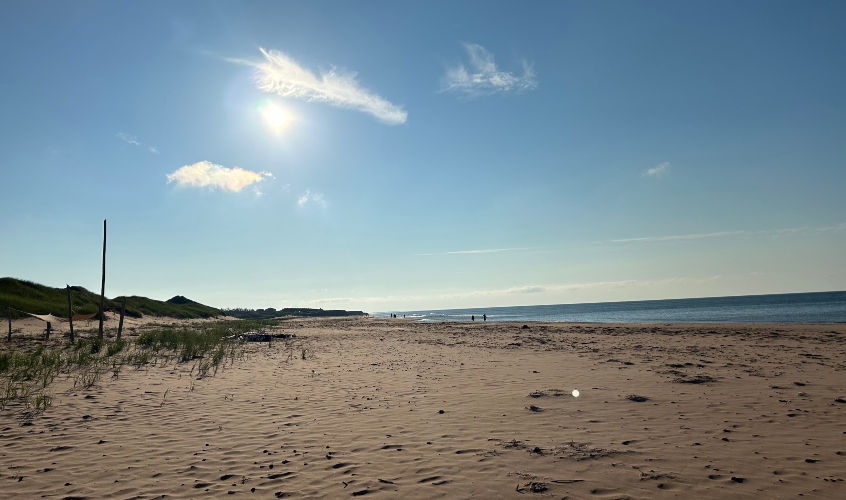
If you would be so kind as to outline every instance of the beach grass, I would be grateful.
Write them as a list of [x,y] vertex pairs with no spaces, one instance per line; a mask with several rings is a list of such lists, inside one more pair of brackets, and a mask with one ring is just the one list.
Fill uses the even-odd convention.
[[0,352],[0,411],[15,408],[23,418],[30,418],[46,410],[53,401],[48,389],[61,374],[73,380],[73,388],[84,390],[93,387],[102,379],[102,375],[111,372],[113,378],[118,378],[126,365],[139,368],[155,365],[165,366],[171,363],[193,363],[190,373],[198,378],[214,375],[228,363],[232,364],[243,355],[241,333],[272,328],[276,321],[240,321],[215,322],[196,326],[156,328],[143,332],[132,340],[126,339],[105,340],[96,337],[80,338],[73,344],[68,342],[51,347],[40,344],[33,349],[19,348]]

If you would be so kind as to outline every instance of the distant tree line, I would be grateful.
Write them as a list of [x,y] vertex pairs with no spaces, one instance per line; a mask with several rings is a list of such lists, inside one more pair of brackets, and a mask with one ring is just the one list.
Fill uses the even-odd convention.
[[270,319],[282,317],[336,317],[359,316],[367,316],[368,314],[361,311],[329,310],[306,308],[284,308],[278,310],[274,308],[259,309],[239,308],[221,309],[224,314],[241,319]]

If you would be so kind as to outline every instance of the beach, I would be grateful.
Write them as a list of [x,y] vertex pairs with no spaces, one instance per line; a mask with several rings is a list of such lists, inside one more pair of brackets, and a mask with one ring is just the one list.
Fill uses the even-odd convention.
[[[845,498],[846,487],[846,325],[745,324],[423,323],[396,318],[287,319],[277,329],[293,338],[244,345],[243,355],[211,376],[198,378],[190,362],[131,368],[82,390],[60,376],[51,387],[52,405],[42,414],[27,420],[11,410],[0,412],[0,490],[5,498],[343,498],[347,497],[428,499],[433,498]],[[17,334],[34,343],[42,324],[32,323]],[[63,323],[53,335],[54,343],[66,332]],[[143,325],[131,323],[125,334],[130,336]]]

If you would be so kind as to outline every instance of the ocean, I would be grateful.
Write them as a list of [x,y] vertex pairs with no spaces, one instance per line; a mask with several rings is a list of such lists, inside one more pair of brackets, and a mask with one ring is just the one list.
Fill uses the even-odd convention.
[[378,317],[388,317],[392,313],[419,321],[470,321],[473,315],[479,322],[486,313],[488,321],[594,322],[732,323],[846,323],[846,291],[702,298],[549,305],[411,311],[389,311],[373,314]]

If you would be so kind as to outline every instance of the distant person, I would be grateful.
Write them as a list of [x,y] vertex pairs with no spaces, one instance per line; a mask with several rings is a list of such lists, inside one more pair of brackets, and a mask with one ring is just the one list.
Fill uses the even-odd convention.
[[473,315],[471,315],[471,321],[475,321],[475,316]]
[[486,314],[483,314],[483,321],[486,321],[487,317],[486,319]]

